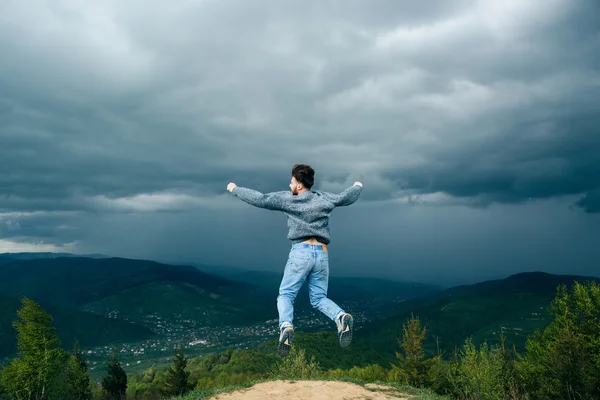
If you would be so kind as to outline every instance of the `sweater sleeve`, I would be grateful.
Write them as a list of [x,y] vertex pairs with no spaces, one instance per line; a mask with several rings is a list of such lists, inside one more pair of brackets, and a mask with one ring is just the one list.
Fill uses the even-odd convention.
[[291,193],[286,191],[273,192],[264,194],[258,191],[252,189],[236,186],[231,193],[243,201],[251,205],[261,208],[272,210],[278,210],[282,211],[285,210],[286,206],[290,199],[289,197]]
[[358,185],[354,185],[344,190],[338,194],[323,192],[323,194],[327,200],[331,202],[335,207],[344,206],[348,206],[352,204],[357,201],[362,191],[362,187]]

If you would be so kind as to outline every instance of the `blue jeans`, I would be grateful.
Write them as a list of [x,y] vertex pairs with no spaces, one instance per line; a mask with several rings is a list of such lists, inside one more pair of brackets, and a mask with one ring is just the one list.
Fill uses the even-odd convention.
[[279,292],[277,303],[279,315],[279,327],[289,326],[293,327],[293,303],[304,282],[308,279],[308,285],[311,305],[333,320],[344,311],[335,303],[327,298],[329,271],[329,254],[323,250],[322,246],[303,243],[293,244],[289,254]]

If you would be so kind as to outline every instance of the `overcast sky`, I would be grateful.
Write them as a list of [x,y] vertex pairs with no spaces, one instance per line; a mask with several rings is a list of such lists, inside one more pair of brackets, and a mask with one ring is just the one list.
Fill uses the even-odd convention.
[[449,284],[474,282],[525,271],[598,275],[600,254],[600,6],[596,0],[384,1],[107,1],[28,1],[3,3],[0,22],[0,251],[67,251],[172,261],[188,261],[282,271],[289,249],[285,215],[248,206],[225,190],[229,181],[264,192],[287,190],[293,163],[308,163],[316,169],[315,189],[339,192],[359,179],[365,186],[356,204],[332,212],[331,275],[371,275]]

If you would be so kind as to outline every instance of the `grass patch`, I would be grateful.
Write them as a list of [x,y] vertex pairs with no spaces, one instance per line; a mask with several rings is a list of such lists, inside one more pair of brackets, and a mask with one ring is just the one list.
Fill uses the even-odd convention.
[[446,396],[439,395],[428,389],[420,389],[409,386],[408,385],[390,382],[382,382],[381,385],[388,385],[392,387],[399,392],[410,395],[412,400],[449,400],[450,398]]

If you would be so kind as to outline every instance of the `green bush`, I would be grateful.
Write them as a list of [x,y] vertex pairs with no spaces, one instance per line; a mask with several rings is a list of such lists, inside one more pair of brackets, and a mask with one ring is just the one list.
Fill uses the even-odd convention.
[[507,377],[505,374],[505,356],[499,346],[488,346],[487,342],[482,343],[478,350],[469,337],[465,342],[459,357],[449,363],[449,367],[446,371],[447,377],[451,387],[452,393],[460,399],[468,399],[479,400],[477,399],[501,400],[509,398],[506,390],[507,382]]
[[388,381],[389,377],[389,371],[383,368],[382,366],[374,364],[375,365],[370,365],[363,368],[354,367],[348,371],[347,375],[352,378],[367,382],[375,382],[379,381],[383,382]]
[[288,355],[276,364],[270,375],[273,378],[298,379],[309,379],[318,377],[323,373],[319,365],[315,360],[314,356],[309,360],[307,360],[305,350],[297,347],[292,347],[292,349]]
[[365,382],[386,382],[391,381],[390,376],[391,371],[377,364],[373,364],[362,368],[358,367],[354,367],[348,370],[336,369],[327,371],[323,373],[323,377],[333,379],[349,378]]

